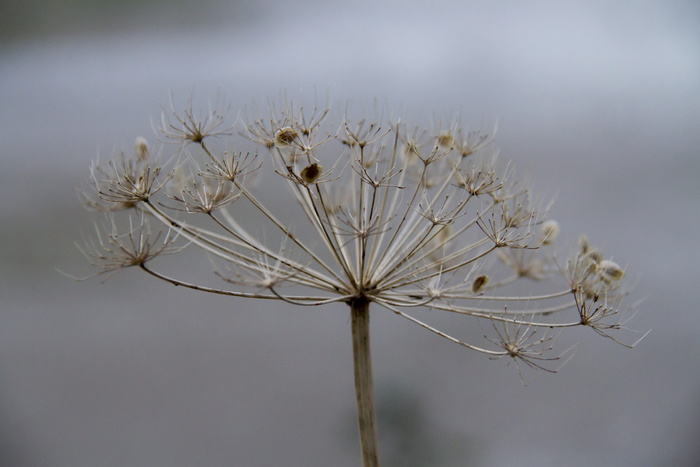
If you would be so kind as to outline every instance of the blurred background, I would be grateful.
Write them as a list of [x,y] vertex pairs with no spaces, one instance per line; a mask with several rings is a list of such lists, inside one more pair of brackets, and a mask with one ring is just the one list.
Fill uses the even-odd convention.
[[[614,466],[700,465],[700,340],[700,250],[697,238],[700,227],[700,3],[693,1],[354,1],[307,1],[5,0],[0,7],[0,371],[0,466],[359,466],[354,409],[350,328],[344,307],[307,309],[215,297],[177,289],[128,270],[106,281],[75,282],[57,272],[88,273],[87,265],[74,245],[92,230],[93,217],[82,209],[74,188],[87,178],[90,160],[121,147],[130,148],[138,134],[153,138],[151,123],[173,92],[180,104],[192,93],[197,109],[223,90],[235,109],[279,96],[281,92],[363,102],[376,98],[423,121],[462,114],[463,120],[488,129],[498,120],[497,147],[532,179],[535,192],[557,197],[552,212],[570,241],[583,233],[627,268],[637,285],[630,301],[643,300],[631,327],[651,333],[632,351],[584,330],[560,335],[560,348],[578,342],[573,359],[556,375],[528,371],[523,388],[513,367],[467,351],[380,309],[373,316],[372,340],[382,452],[385,466]],[[481,336],[481,329],[464,329],[464,335]]]

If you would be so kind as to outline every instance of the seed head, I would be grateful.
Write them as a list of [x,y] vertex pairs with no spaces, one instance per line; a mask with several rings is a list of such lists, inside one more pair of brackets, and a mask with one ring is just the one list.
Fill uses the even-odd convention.
[[[363,118],[351,121],[330,122],[329,110],[314,107],[310,112],[286,102],[271,107],[269,116],[242,122],[241,132],[230,132],[219,109],[199,116],[189,100],[184,112],[173,109],[160,128],[166,139],[188,145],[185,158],[178,150],[179,163],[169,173],[153,156],[145,139],[137,138],[134,153],[92,168],[94,195],[87,198],[89,207],[109,211],[128,208],[142,219],[139,227],[119,235],[116,221],[109,236],[103,235],[88,255],[104,273],[135,266],[174,285],[229,296],[281,300],[291,304],[314,306],[337,302],[374,304],[453,342],[496,358],[506,356],[538,368],[542,351],[549,351],[549,337],[531,340],[537,328],[568,328],[580,325],[592,327],[600,315],[613,315],[607,307],[596,311],[585,303],[622,297],[623,269],[582,238],[571,260],[560,266],[549,251],[561,228],[555,220],[539,223],[544,214],[532,203],[529,187],[519,184],[489,146],[493,138],[477,131],[466,132],[455,125],[438,134],[399,122]],[[172,246],[173,235],[151,235],[150,224],[159,224],[164,232],[175,232],[217,264],[218,276],[235,290],[190,283],[160,274],[149,264],[156,255],[180,251]],[[425,307],[493,323],[497,337],[480,346],[460,340],[408,314],[414,307]],[[245,136],[245,152],[223,152],[208,140],[209,136]],[[254,186],[251,178],[276,177]],[[497,256],[502,263],[486,271]],[[283,248],[269,246],[268,236]],[[320,164],[331,159],[329,170]]]
[[178,112],[175,108],[172,95],[171,98],[171,109],[169,113],[163,112],[161,118],[161,124],[158,129],[163,136],[167,141],[183,143],[184,144],[193,143],[202,144],[206,138],[231,135],[231,127],[225,126],[226,116],[228,109],[222,102],[223,96],[219,96],[218,101],[215,105],[211,106],[209,112],[203,115],[196,115],[193,109],[192,98],[188,100],[185,108],[182,112]]

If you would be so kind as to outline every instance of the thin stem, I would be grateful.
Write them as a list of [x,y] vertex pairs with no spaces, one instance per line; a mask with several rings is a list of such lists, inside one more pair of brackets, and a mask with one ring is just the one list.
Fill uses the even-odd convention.
[[270,287],[271,294],[240,292],[218,289],[185,282],[162,274],[152,269],[145,263],[140,265],[140,268],[149,274],[159,279],[172,284],[172,285],[215,294],[238,297],[275,300],[283,299],[286,303],[292,303],[296,305],[313,306],[328,304],[348,300],[347,296],[328,297],[306,296],[282,296]]
[[359,433],[362,456],[362,467],[379,467],[379,457],[373,391],[369,331],[369,302],[365,299],[355,299],[351,304],[351,313],[354,367],[356,397]]

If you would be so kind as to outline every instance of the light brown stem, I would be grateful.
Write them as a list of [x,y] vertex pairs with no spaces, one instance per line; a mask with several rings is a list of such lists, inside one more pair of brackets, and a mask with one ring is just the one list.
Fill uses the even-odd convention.
[[362,454],[363,467],[376,467],[380,466],[376,429],[376,421],[374,405],[369,332],[369,300],[354,300],[351,304],[351,313],[354,365],[355,383],[359,434]]

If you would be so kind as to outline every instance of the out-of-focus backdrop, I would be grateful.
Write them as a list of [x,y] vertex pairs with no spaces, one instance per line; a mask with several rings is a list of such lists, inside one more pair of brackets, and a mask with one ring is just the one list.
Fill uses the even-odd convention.
[[[73,244],[91,231],[94,217],[83,211],[73,188],[87,177],[89,161],[118,147],[130,147],[136,135],[152,136],[151,123],[173,92],[181,104],[192,93],[197,107],[223,90],[235,109],[287,93],[368,102],[375,98],[425,119],[461,114],[464,120],[488,128],[499,121],[497,146],[531,178],[536,192],[557,197],[552,211],[570,242],[581,232],[625,266],[638,283],[631,300],[643,299],[631,327],[652,331],[634,351],[585,331],[563,335],[560,348],[579,341],[574,356],[558,375],[526,371],[527,387],[521,385],[514,367],[471,353],[384,311],[373,315],[373,351],[385,465],[478,466],[699,465],[697,434],[700,429],[700,291],[700,207],[700,4],[695,1],[355,1],[126,1],[8,0],[0,8],[0,464],[4,466],[358,466],[349,323],[344,307],[305,309],[212,297],[173,288],[133,271],[123,271],[106,282],[74,282],[56,271],[87,273],[85,261]],[[478,337],[482,330],[462,330]]]

